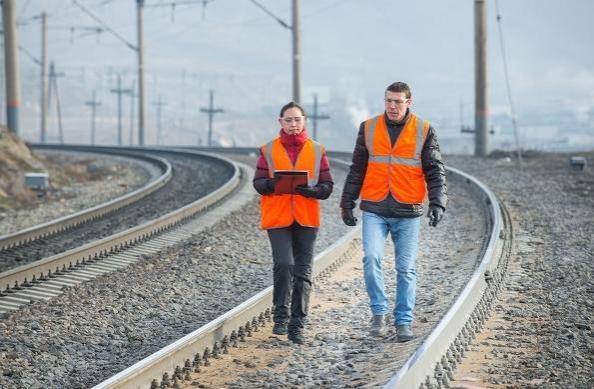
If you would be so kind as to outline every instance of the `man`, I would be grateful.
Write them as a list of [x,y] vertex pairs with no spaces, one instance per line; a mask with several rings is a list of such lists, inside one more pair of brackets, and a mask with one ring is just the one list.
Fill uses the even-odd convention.
[[389,231],[395,247],[396,291],[396,304],[393,312],[398,342],[405,342],[413,338],[411,327],[416,291],[416,262],[420,224],[425,198],[429,197],[429,225],[435,227],[441,220],[446,207],[447,199],[445,172],[435,131],[429,123],[411,112],[412,96],[409,86],[402,82],[395,82],[387,87],[385,94],[385,112],[361,123],[353,154],[351,167],[345,183],[340,204],[344,223],[355,227],[357,220],[352,213],[360,194],[363,224],[364,278],[372,312],[371,335],[380,337],[384,329],[384,317],[388,312],[388,303],[385,292],[382,265],[385,241]]

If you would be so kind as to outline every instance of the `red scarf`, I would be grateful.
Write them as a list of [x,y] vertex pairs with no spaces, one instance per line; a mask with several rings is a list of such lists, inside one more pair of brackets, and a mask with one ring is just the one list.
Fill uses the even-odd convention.
[[297,135],[292,135],[286,134],[281,128],[280,132],[280,136],[281,142],[287,151],[289,157],[294,165],[298,155],[302,148],[305,141],[309,139],[309,137],[306,129],[304,128],[302,132]]

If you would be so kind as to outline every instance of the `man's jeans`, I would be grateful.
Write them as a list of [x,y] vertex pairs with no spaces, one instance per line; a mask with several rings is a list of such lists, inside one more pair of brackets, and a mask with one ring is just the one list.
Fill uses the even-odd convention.
[[417,255],[420,224],[420,217],[406,218],[388,218],[369,212],[363,211],[362,216],[363,224],[364,276],[371,310],[374,315],[384,315],[388,313],[388,302],[385,291],[382,264],[385,241],[389,231],[395,248],[396,290],[396,304],[394,314],[395,325],[411,324],[413,317],[412,312],[415,304],[416,288],[416,259]]

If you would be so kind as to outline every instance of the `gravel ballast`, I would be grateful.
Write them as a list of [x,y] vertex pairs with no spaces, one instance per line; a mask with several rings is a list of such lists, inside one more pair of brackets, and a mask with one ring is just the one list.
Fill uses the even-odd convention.
[[[295,345],[282,336],[272,335],[270,324],[219,359],[211,360],[212,367],[202,367],[202,372],[193,375],[185,387],[276,388],[292,387],[323,388],[337,388],[366,386],[379,387],[390,379],[425,338],[450,306],[470,276],[475,266],[485,230],[479,226],[467,223],[473,220],[482,221],[481,210],[477,200],[468,196],[456,183],[450,183],[451,207],[441,225],[435,229],[428,226],[425,217],[421,225],[421,241],[417,268],[418,280],[417,301],[413,329],[416,337],[408,343],[396,343],[392,316],[387,318],[385,335],[378,338],[369,336],[370,315],[363,277],[361,241],[356,239],[346,256],[344,264],[330,277],[316,281],[312,295],[309,321],[305,329],[306,343],[302,346]],[[386,288],[391,308],[394,307],[394,292],[395,287],[393,247],[388,238],[384,263]]]
[[[266,234],[258,230],[258,205],[255,199],[240,212],[234,213],[192,240],[147,259],[121,273],[105,276],[72,289],[48,303],[37,303],[13,314],[0,323],[0,387],[87,387],[93,385],[191,331],[272,283],[270,249]],[[494,190],[510,211],[518,227],[518,251],[508,276],[509,289],[519,295],[509,302],[502,298],[493,315],[499,310],[504,318],[474,351],[485,361],[468,378],[493,385],[541,385],[551,387],[587,387],[592,379],[592,326],[590,316],[592,305],[592,171],[577,172],[569,169],[566,156],[547,155],[526,160],[522,172],[504,160],[449,157],[446,162],[479,178]],[[389,338],[371,341],[366,335],[369,315],[361,276],[351,276],[347,273],[338,283],[320,281],[315,289],[320,300],[312,307],[307,346],[297,347],[280,338],[271,338],[260,347],[281,350],[282,360],[268,364],[281,368],[286,361],[287,375],[270,374],[254,360],[247,360],[248,374],[235,379],[230,372],[226,385],[244,387],[304,384],[314,386],[338,387],[385,382],[414,344],[398,345]],[[434,230],[423,223],[418,272],[419,283],[415,342],[420,342],[458,294],[474,266],[482,235],[481,209],[450,184],[451,201],[443,223]],[[342,175],[335,169],[336,186],[334,195],[324,203],[324,224],[317,243],[318,252],[347,231],[337,214]],[[357,273],[357,254],[352,254],[351,271]],[[533,337],[529,346],[519,351],[517,344]],[[391,269],[393,258],[386,256],[386,268]],[[388,277],[388,283],[392,289],[393,278]]]
[[[13,314],[0,323],[0,362],[2,369],[0,384],[9,387],[44,387],[48,386],[87,387],[97,383],[201,326],[271,284],[271,263],[269,242],[265,233],[257,228],[259,219],[258,200],[254,199],[240,212],[235,212],[192,240],[169,249],[119,273],[99,278],[71,289],[61,296],[47,303],[36,303]],[[434,323],[463,285],[474,265],[481,245],[481,230],[455,220],[475,217],[482,211],[471,201],[460,195],[462,203],[444,220],[443,228],[429,230],[424,222],[422,235],[432,234],[431,243],[425,236],[419,266],[420,282],[425,293],[419,295],[420,328],[426,324],[425,332]],[[317,253],[334,242],[348,230],[339,219],[338,204],[344,173],[335,167],[333,174],[337,183],[335,194],[323,203],[324,221],[317,243]],[[356,331],[365,332],[369,315],[365,300],[362,296],[362,277],[353,277],[360,296],[358,305],[348,313],[356,324]],[[449,235],[468,239],[456,239],[459,244],[450,247],[444,238]],[[340,355],[341,344],[328,344]],[[459,271],[462,264],[467,271]],[[451,263],[445,258],[455,258]]]
[[525,157],[521,169],[514,160],[502,159],[449,158],[450,163],[482,180],[493,190],[511,213],[516,227],[517,242],[515,255],[511,258],[505,285],[484,330],[477,338],[456,374],[457,381],[451,385],[478,385],[487,387],[594,388],[594,325],[592,314],[594,306],[593,254],[594,242],[594,168],[594,152],[574,154],[585,157],[590,164],[583,171],[571,169],[568,154],[544,154]]

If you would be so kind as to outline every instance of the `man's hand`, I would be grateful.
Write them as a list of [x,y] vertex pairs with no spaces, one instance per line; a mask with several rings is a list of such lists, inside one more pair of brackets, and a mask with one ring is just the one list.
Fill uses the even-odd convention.
[[341,216],[344,223],[348,226],[356,226],[357,221],[357,217],[356,219],[353,214],[353,210],[349,208],[341,208]]
[[429,219],[429,226],[436,227],[437,225],[441,220],[443,218],[444,210],[441,206],[434,205],[430,205],[429,208],[427,216]]
[[315,186],[298,185],[295,190],[299,194],[305,197],[317,199],[319,199],[321,194],[321,190],[319,187]]

